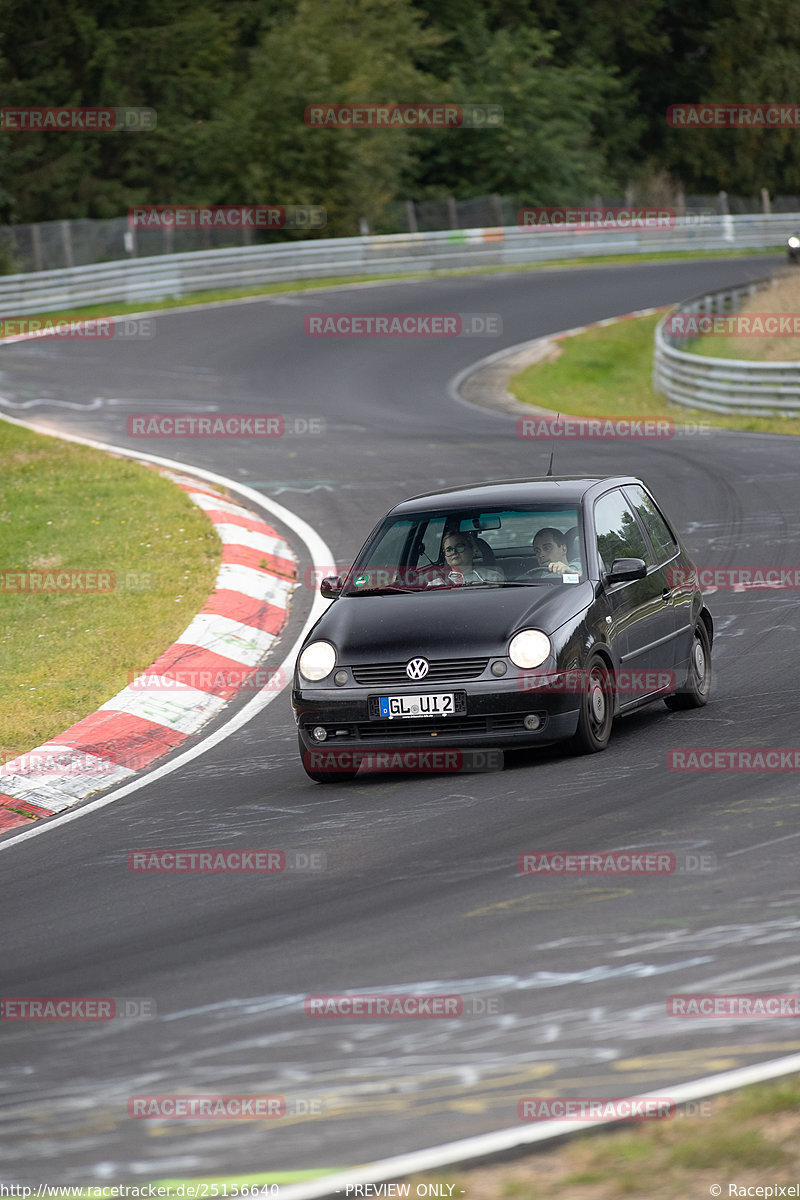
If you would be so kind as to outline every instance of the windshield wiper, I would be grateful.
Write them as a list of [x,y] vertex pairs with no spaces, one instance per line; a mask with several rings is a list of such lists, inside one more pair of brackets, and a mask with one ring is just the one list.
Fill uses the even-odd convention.
[[411,594],[418,591],[427,589],[411,588],[406,588],[395,585],[385,585],[376,587],[362,587],[349,589],[342,595],[353,596],[371,594],[373,595],[390,593]]

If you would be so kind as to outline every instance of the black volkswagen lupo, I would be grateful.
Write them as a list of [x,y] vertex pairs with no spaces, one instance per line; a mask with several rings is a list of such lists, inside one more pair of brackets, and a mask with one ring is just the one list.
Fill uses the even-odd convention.
[[713,623],[698,586],[697,573],[676,532],[644,483],[637,478],[568,476],[482,483],[419,496],[397,505],[377,525],[346,575],[322,580],[321,594],[334,601],[306,637],[296,664],[292,696],[304,769],[321,784],[353,778],[362,762],[376,762],[375,751],[537,746],[566,738],[578,754],[605,749],[615,716],[662,697],[672,710],[704,706],[710,691]]

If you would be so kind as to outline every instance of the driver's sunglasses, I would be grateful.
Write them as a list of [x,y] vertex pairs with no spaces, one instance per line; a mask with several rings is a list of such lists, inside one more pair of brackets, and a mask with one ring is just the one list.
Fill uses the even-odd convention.
[[467,548],[467,544],[460,542],[456,544],[444,547],[444,553],[447,554],[457,553],[462,554]]

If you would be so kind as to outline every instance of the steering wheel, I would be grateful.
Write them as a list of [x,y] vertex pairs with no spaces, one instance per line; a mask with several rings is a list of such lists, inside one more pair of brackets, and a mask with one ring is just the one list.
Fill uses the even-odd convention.
[[550,571],[548,567],[541,566],[537,566],[531,568],[522,575],[520,579],[533,578],[547,578],[552,579],[556,577],[554,573]]
[[444,564],[434,564],[419,570],[418,578],[420,585],[429,587],[443,584],[452,585],[455,581],[450,578],[453,569]]

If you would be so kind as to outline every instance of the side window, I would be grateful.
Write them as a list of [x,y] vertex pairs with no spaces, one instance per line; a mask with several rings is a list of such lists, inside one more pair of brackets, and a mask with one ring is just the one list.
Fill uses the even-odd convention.
[[678,547],[672,534],[655,504],[649,495],[640,486],[629,486],[624,490],[631,500],[634,508],[646,529],[655,551],[657,563],[660,565],[672,558],[678,553]]
[[594,512],[598,551],[605,569],[609,570],[615,558],[639,558],[644,560],[646,564],[652,565],[651,555],[646,546],[645,541],[635,517],[623,493],[618,489],[600,498],[595,505]]

